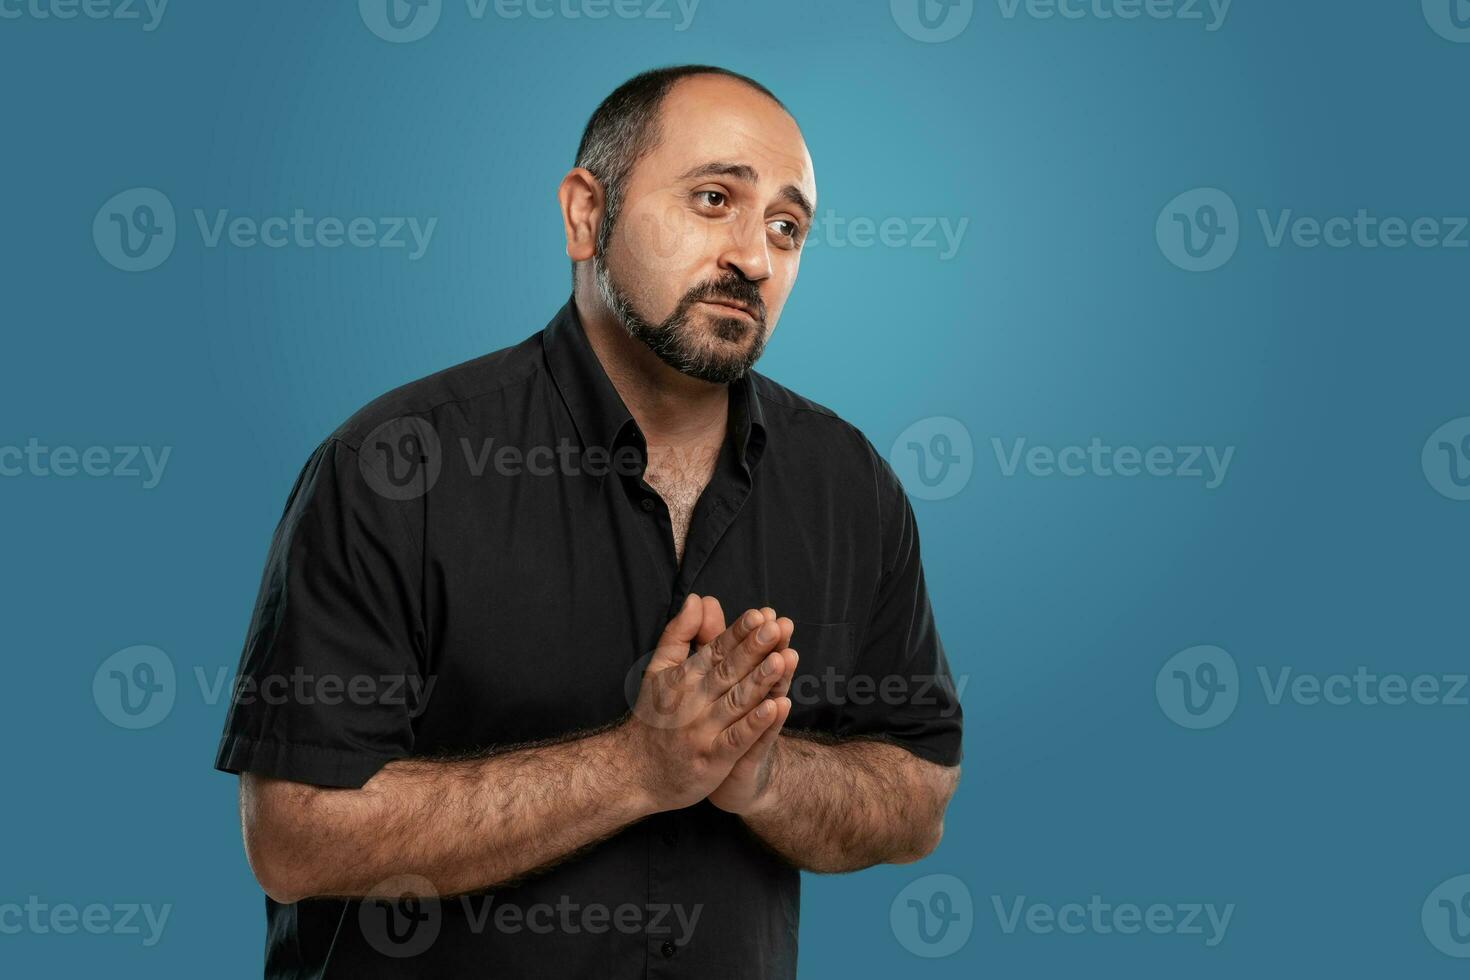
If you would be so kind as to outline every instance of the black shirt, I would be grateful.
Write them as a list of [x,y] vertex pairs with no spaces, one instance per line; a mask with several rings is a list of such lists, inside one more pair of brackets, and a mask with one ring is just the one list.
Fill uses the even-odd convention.
[[[796,621],[791,645],[801,653],[786,730],[887,740],[926,760],[954,766],[961,758],[961,714],[926,592],[914,517],[898,477],[862,433],[826,409],[753,372],[729,388],[728,438],[692,515],[682,562],[676,561],[669,510],[642,477],[645,439],[593,352],[570,300],[545,329],[516,345],[400,387],[361,410],[316,448],[293,488],[270,549],[215,767],[325,786],[358,788],[391,759],[479,753],[609,725],[628,713],[646,654],[689,592],[717,596],[728,618],[767,604]],[[284,906],[267,898],[266,974],[271,977],[476,976],[784,978],[795,976],[800,874],[756,839],[738,817],[703,803],[652,816],[540,874],[483,894],[400,904],[315,898]]]

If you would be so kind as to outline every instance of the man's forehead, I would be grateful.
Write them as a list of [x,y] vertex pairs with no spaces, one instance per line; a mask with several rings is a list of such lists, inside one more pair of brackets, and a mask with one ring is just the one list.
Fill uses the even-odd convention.
[[662,104],[659,121],[660,142],[653,152],[665,177],[677,179],[695,167],[715,162],[744,164],[757,173],[762,183],[795,185],[815,197],[813,166],[798,125],[779,104],[739,80],[718,76],[697,76],[680,81],[672,88]]

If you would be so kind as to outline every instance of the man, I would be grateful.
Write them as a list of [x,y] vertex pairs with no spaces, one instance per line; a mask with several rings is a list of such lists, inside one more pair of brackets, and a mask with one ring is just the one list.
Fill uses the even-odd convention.
[[693,66],[648,72],[625,83],[597,108],[559,193],[574,295],[544,330],[520,344],[402,387],[367,406],[318,447],[297,481],[271,548],[216,766],[239,774],[246,853],[268,900],[268,976],[793,977],[796,963],[800,870],[840,872],[921,858],[936,846],[959,772],[961,715],[925,589],[914,517],[894,472],[855,427],[752,370],[793,286],[816,195],[811,162],[796,122],[762,85],[721,69]]

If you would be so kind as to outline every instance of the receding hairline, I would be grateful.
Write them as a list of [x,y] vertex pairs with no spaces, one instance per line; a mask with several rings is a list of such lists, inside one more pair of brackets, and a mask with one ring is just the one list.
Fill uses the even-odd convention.
[[754,79],[729,69],[711,65],[677,65],[646,71],[623,82],[600,103],[585,127],[577,151],[573,166],[585,166],[600,124],[607,122],[603,112],[616,116],[616,109],[611,104],[618,96],[629,97],[625,92],[639,82],[651,82],[659,87],[631,141],[630,154],[625,158],[622,173],[596,176],[625,177],[639,161],[662,143],[664,137],[662,125],[666,102],[682,82],[703,78],[725,79],[739,84],[762,95],[785,113],[800,134],[800,127],[790,109],[768,88]]

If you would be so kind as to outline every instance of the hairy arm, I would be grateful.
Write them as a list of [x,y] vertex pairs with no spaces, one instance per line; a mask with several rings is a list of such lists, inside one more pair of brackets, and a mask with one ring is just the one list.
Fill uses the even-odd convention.
[[909,863],[928,855],[939,843],[943,830],[943,815],[959,779],[959,768],[932,764],[895,745],[865,740],[834,742],[787,732],[771,743],[769,779],[757,799],[740,813],[749,828],[773,850],[799,869],[823,873],[850,872],[881,863]]
[[504,884],[550,866],[653,813],[689,806],[708,796],[777,721],[778,709],[765,697],[782,676],[783,657],[775,653],[782,632],[753,609],[730,628],[700,639],[700,651],[690,654],[710,599],[691,595],[664,632],[646,670],[632,713],[620,723],[567,740],[513,748],[485,757],[462,760],[398,760],[383,767],[359,789],[327,788],[244,773],[241,784],[241,814],[247,854],[260,885],[277,902],[290,903],[312,896],[398,897],[392,879],[411,874],[426,878],[441,897]]
[[324,788],[251,774],[241,776],[241,810],[247,855],[261,885],[278,903],[323,895],[368,897],[394,876],[410,874],[426,877],[443,896],[504,884],[564,859],[656,810],[626,774],[623,730],[609,729],[574,740],[463,761],[403,760],[389,763],[359,789]]

